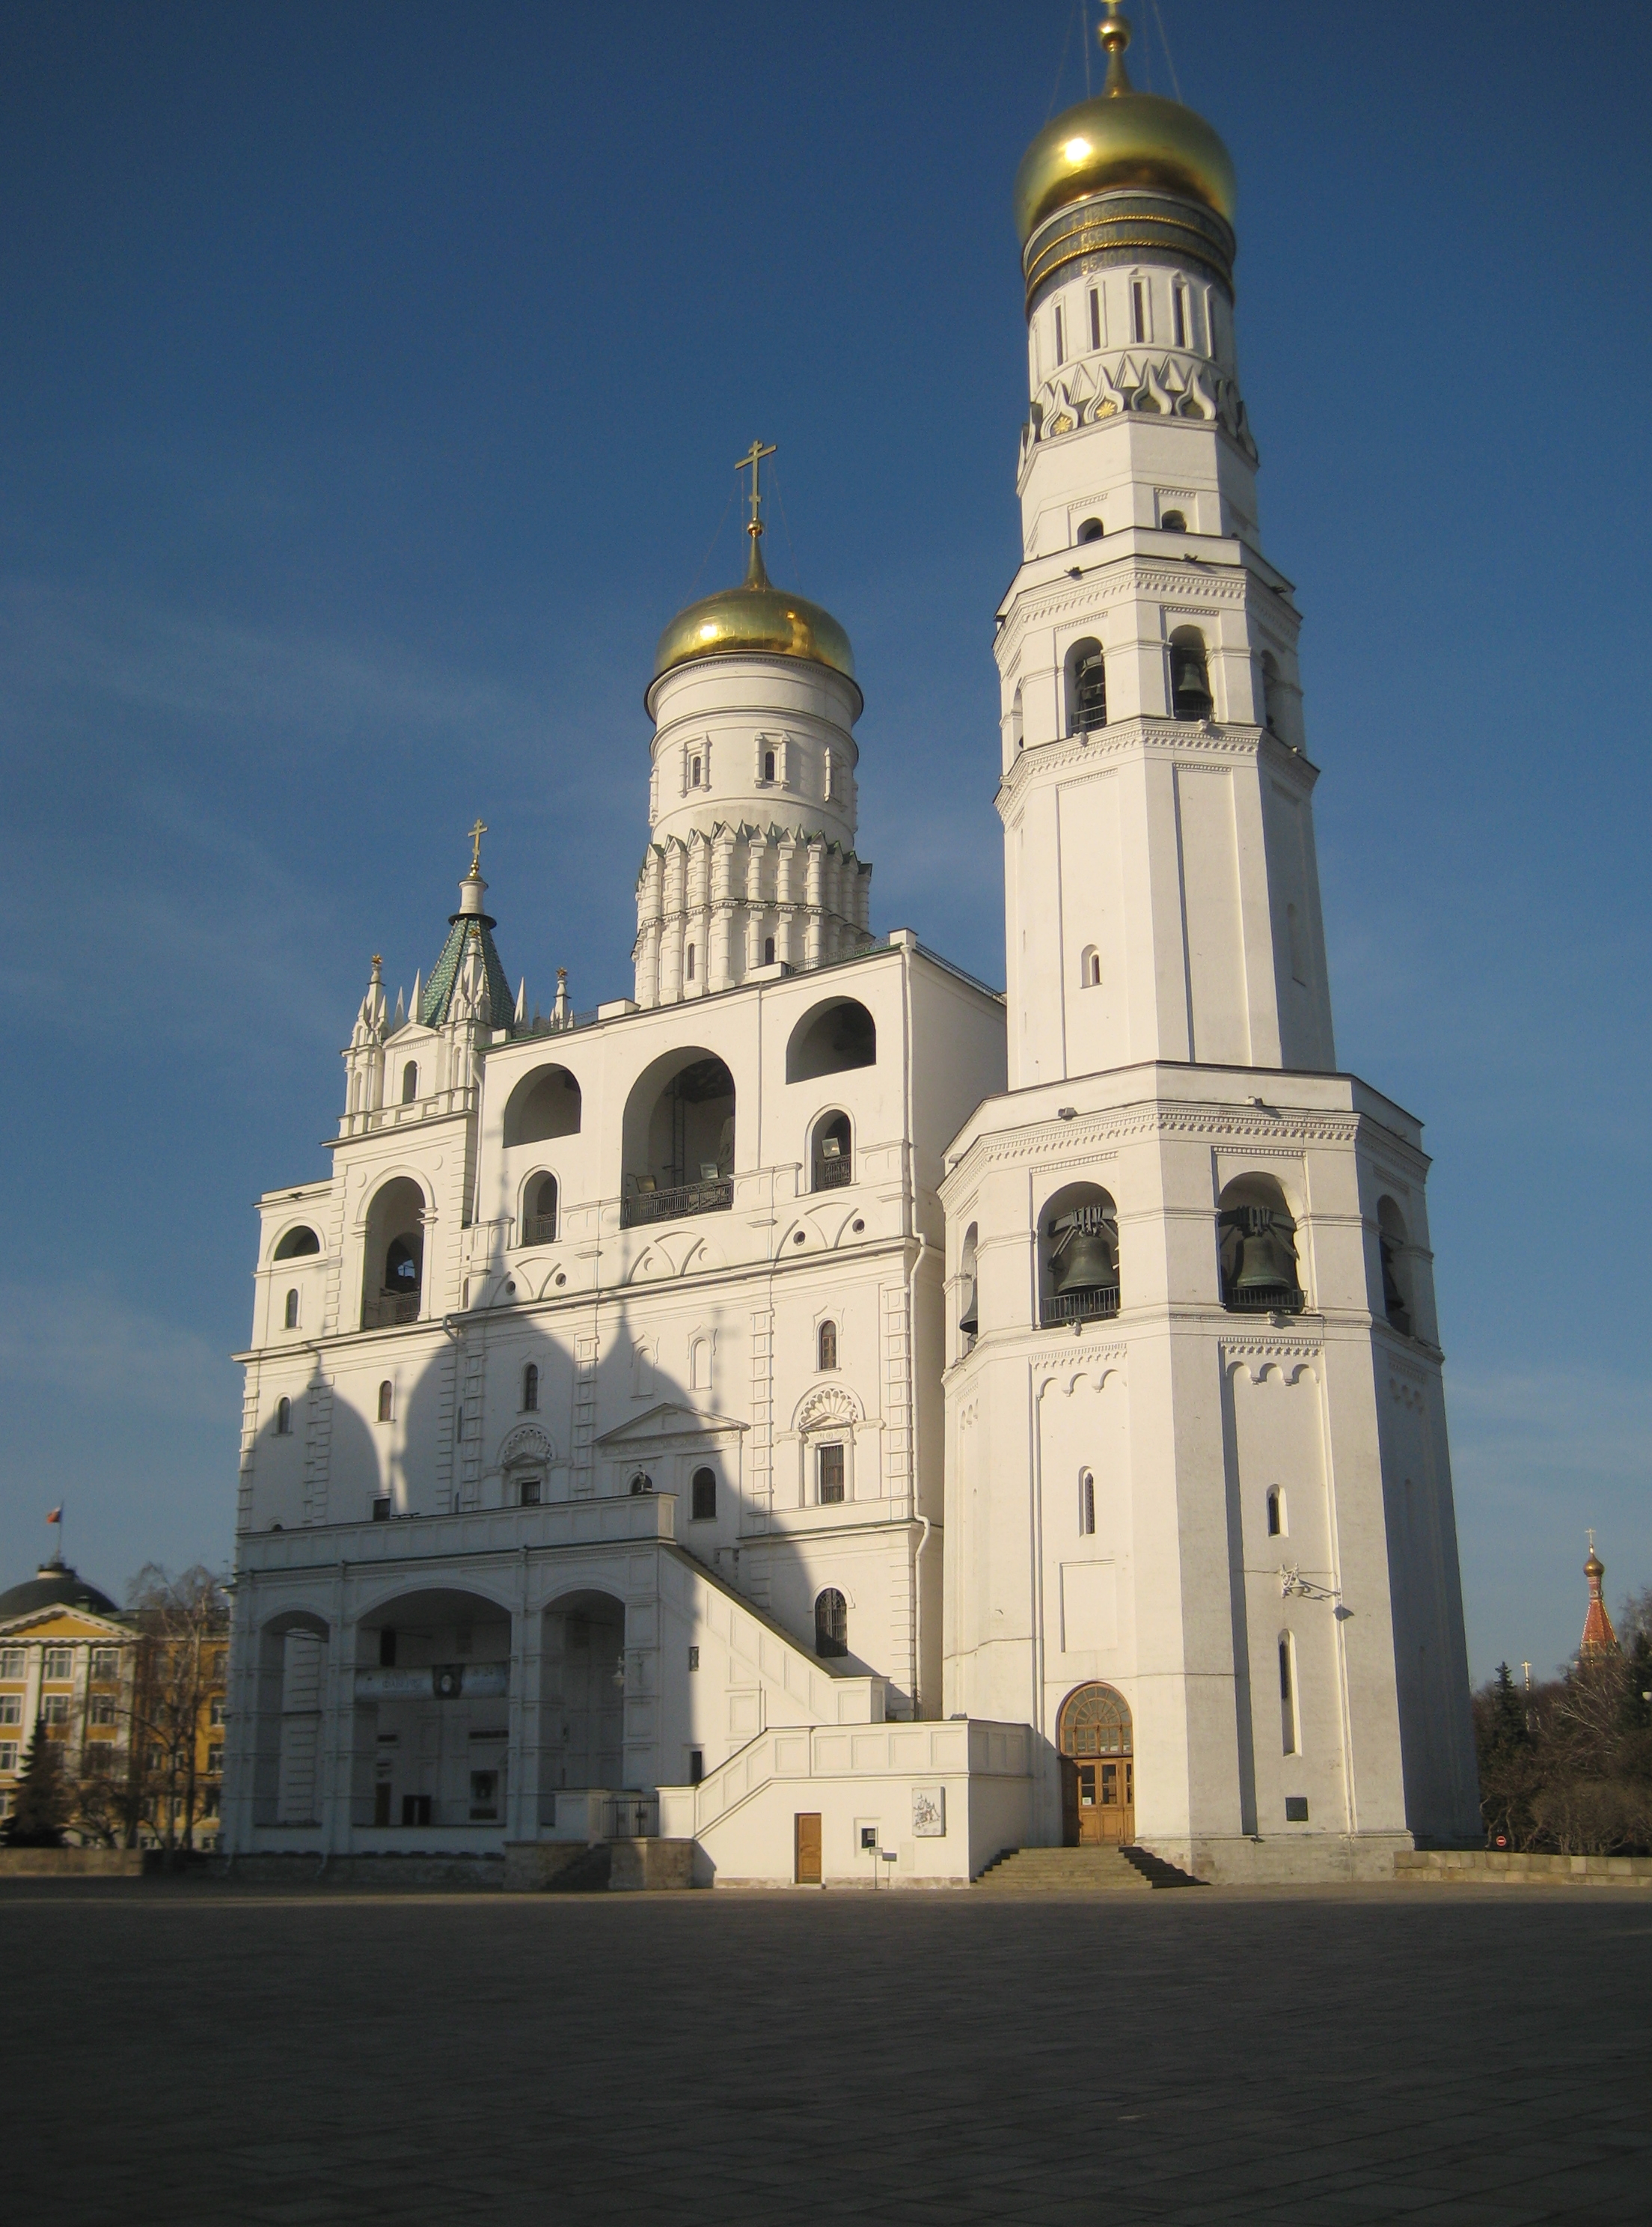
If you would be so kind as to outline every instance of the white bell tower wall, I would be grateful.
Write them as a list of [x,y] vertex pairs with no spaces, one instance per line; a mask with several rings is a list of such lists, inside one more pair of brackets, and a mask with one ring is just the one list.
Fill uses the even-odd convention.
[[[1063,265],[1031,299],[1029,323],[1030,401],[1019,471],[1024,560],[999,613],[995,649],[1001,676],[1007,966],[1011,1088],[1158,1059],[1324,1071],[1336,1065],[1311,807],[1316,770],[1305,756],[1292,585],[1260,553],[1253,447],[1238,392],[1229,290],[1197,254],[1147,259],[1112,249]],[[1139,191],[1117,195],[1119,233],[1144,206],[1168,239],[1177,202]]]

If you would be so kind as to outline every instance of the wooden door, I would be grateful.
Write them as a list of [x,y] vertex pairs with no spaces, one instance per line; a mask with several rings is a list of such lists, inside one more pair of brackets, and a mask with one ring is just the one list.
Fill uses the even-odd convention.
[[1131,1714],[1123,1697],[1108,1687],[1094,1685],[1075,1689],[1063,1704],[1057,1729],[1062,1766],[1064,1844],[1070,1846],[1130,1845],[1134,1840],[1133,1739]]
[[820,1813],[796,1813],[794,1819],[794,1879],[796,1883],[820,1885],[822,1880],[822,1820]]

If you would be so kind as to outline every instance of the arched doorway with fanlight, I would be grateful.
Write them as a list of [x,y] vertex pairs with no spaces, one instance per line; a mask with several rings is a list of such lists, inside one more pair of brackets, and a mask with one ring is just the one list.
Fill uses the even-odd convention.
[[1063,1845],[1132,1845],[1134,1839],[1133,1733],[1130,1706],[1115,1689],[1098,1682],[1076,1688],[1064,1701],[1059,1715],[1057,1744],[1062,1779]]

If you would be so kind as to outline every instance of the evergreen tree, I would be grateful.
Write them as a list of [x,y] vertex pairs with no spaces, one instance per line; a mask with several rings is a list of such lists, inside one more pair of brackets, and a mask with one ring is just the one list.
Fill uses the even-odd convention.
[[1532,1745],[1524,1702],[1515,1688],[1508,1662],[1499,1663],[1492,1686],[1485,1748],[1489,1755],[1505,1754]]
[[63,1829],[68,1810],[68,1796],[55,1744],[48,1739],[44,1723],[37,1720],[16,1791],[13,1811],[4,1826],[4,1840],[7,1846],[26,1847],[55,1847],[64,1846]]

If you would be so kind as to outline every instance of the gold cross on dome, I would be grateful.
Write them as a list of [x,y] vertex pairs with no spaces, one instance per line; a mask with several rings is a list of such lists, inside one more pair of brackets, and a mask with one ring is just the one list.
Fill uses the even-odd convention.
[[752,477],[750,495],[751,520],[746,530],[756,537],[762,532],[760,507],[759,468],[762,461],[778,452],[775,444],[764,445],[755,437],[749,450],[736,463],[735,469],[739,473],[749,469]]
[[473,840],[473,856],[470,871],[471,878],[480,875],[480,845],[482,836],[488,831],[486,824],[478,817],[469,832]]

